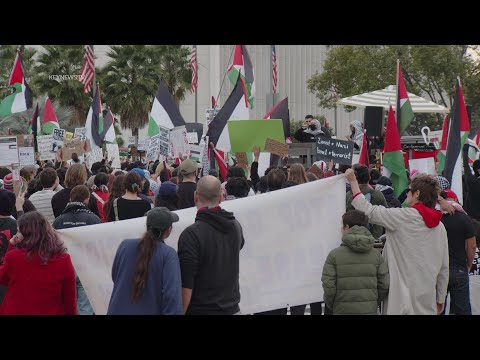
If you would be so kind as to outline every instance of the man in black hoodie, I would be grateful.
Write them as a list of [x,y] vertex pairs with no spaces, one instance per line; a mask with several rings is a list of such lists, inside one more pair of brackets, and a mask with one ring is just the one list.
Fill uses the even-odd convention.
[[[86,186],[82,185],[77,185],[70,191],[70,201],[60,216],[55,219],[52,226],[57,230],[90,225],[100,224],[101,222],[100,218],[87,208],[90,200],[90,192]],[[91,305],[80,280],[76,274],[77,309],[79,315],[93,315],[94,313]]]
[[241,226],[232,213],[221,209],[219,205],[222,199],[222,192],[220,180],[209,175],[201,178],[198,183],[194,196],[195,204],[198,210],[194,224],[186,228],[179,237],[178,250],[182,279],[183,312],[187,315],[230,315],[239,313],[240,292],[239,287],[239,255],[244,243],[243,231]]

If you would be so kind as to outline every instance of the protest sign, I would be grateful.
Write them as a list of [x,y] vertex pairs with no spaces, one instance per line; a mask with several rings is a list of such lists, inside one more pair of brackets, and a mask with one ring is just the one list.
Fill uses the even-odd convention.
[[77,137],[81,139],[79,140],[86,140],[87,127],[83,127],[81,128],[75,128],[74,137],[77,138]]
[[180,155],[188,157],[190,156],[190,145],[189,147],[187,132],[185,126],[174,127],[170,132],[170,155],[174,158],[180,157]]
[[254,146],[259,147],[261,152],[265,152],[265,143],[268,138],[275,140],[281,143],[285,142],[283,126],[282,120],[229,120],[227,123],[232,153],[243,152],[251,152]]
[[54,129],[53,132],[53,143],[52,141],[53,151],[55,152],[63,146],[65,139],[66,131],[63,129]]
[[146,151],[146,145],[147,139],[145,138],[140,138],[138,139],[137,150],[140,151]]
[[44,135],[42,136],[37,136],[37,139],[38,151],[40,154],[40,160],[44,161],[48,160],[52,160],[55,159],[56,152],[53,149],[53,135]]
[[112,167],[115,169],[121,169],[120,156],[118,144],[106,144],[107,158],[107,160],[112,162]]
[[190,159],[191,159],[195,161],[201,162],[201,149],[200,145],[190,144]]
[[437,173],[435,169],[435,162],[433,157],[428,157],[430,158],[410,159],[409,161],[409,165],[410,171],[414,169],[418,170],[419,172],[428,174],[433,175],[437,175]]
[[103,160],[103,151],[101,147],[96,146],[92,148],[91,148],[89,152],[87,154],[87,162],[89,165],[89,169],[95,162],[99,162]]
[[201,176],[203,176],[208,175],[210,168],[210,160],[208,155],[209,151],[209,136],[203,135],[202,137],[199,145],[201,150],[200,155],[201,160],[200,161],[202,165]]
[[72,159],[72,154],[75,153],[79,156],[84,154],[88,148],[86,143],[88,140],[83,141],[78,138],[73,138],[73,139],[65,141],[63,146],[57,152],[57,157],[60,161],[64,161]]
[[165,157],[168,157],[170,153],[170,139],[169,141],[170,135],[170,129],[166,128],[160,126],[159,129],[160,130],[159,135],[159,140],[160,138],[159,145],[159,154]]
[[9,136],[7,137],[0,137],[0,166],[6,166],[10,167],[14,163],[18,163],[19,161],[17,145],[17,136]]
[[320,136],[316,136],[316,157],[317,161],[322,160],[326,162],[332,161],[339,164],[352,165],[353,154],[354,144],[352,141],[346,141]]
[[288,155],[289,148],[288,144],[282,143],[270,138],[269,137],[266,141],[265,146],[265,152],[268,152],[283,157]]
[[[222,203],[222,208],[233,213],[242,226],[245,243],[240,253],[240,289],[241,297],[240,308],[242,313],[247,314],[323,301],[323,291],[321,279],[324,263],[329,252],[341,243],[340,226],[331,226],[341,223],[341,218],[345,210],[345,180],[343,176],[335,176],[305,184],[259,195]],[[146,217],[58,231],[69,251],[73,264],[96,314],[106,314],[113,286],[111,271],[116,251],[120,243],[125,239],[141,238],[146,230]],[[181,219],[174,224],[172,232],[165,243],[176,250],[179,236],[184,229],[194,223],[197,209],[193,207],[175,212]],[[318,237],[318,229],[322,229],[322,236]]]
[[150,138],[148,143],[148,147],[146,151],[146,161],[148,164],[148,162],[157,160],[158,156],[159,156],[160,144],[160,134],[158,134],[151,137]]
[[198,144],[198,136],[197,132],[188,132],[187,135],[188,143],[191,144]]
[[74,133],[66,131],[65,134],[65,140],[70,140],[74,137]]
[[137,145],[136,141],[137,137],[135,136],[129,136],[128,139],[127,147],[129,148],[132,147],[136,147]]
[[34,139],[33,134],[23,134],[21,135],[17,135],[17,146],[22,147],[34,147]]
[[34,147],[18,147],[18,152],[20,167],[28,166],[31,165],[35,165],[35,151]]

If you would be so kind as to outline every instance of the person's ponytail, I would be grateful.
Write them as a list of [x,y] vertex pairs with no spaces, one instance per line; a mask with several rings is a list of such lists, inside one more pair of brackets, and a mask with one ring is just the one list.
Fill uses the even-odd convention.
[[148,271],[149,263],[153,255],[157,243],[156,240],[161,238],[162,234],[160,231],[151,228],[147,228],[147,231],[144,235],[139,244],[139,253],[136,264],[133,282],[132,302],[138,302],[141,297],[147,281],[148,275]]

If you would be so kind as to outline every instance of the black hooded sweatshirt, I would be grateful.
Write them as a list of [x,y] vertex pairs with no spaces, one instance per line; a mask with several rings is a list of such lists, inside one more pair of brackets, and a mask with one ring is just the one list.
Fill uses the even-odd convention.
[[182,287],[192,289],[192,296],[186,315],[232,315],[239,311],[240,294],[239,285],[239,255],[244,243],[243,232],[241,226],[232,213],[216,207],[208,209],[199,209],[194,224],[186,228],[179,237],[178,248],[182,279]]

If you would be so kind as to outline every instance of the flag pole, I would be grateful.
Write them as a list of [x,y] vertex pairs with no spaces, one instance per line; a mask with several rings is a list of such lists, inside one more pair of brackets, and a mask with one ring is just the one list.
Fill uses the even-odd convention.
[[399,113],[400,109],[398,108],[400,107],[399,100],[398,95],[399,97],[399,88],[398,90],[399,82],[399,71],[400,63],[398,57],[397,60],[397,66],[396,85],[396,105],[395,118],[396,122],[399,132],[399,136],[401,136],[400,130]]
[[[195,90],[195,124],[197,124],[198,120],[198,113],[197,102],[197,98],[198,86]],[[198,50],[197,45],[194,45],[196,50],[195,53],[195,66],[197,74],[197,83],[198,81]]]
[[94,63],[94,78],[92,82],[93,86],[92,97],[93,98],[95,97],[96,85],[96,79],[95,62],[94,45],[90,45],[92,46],[93,59]]
[[[274,62],[270,61],[270,87],[272,95],[272,109],[275,105],[275,94],[273,90],[273,63]],[[273,52],[275,49],[275,45],[271,45],[270,58],[272,57]],[[278,85],[278,81],[277,79],[277,83]],[[276,62],[276,59],[275,60]],[[278,74],[278,71],[277,72]],[[268,109],[267,110],[268,112]]]

